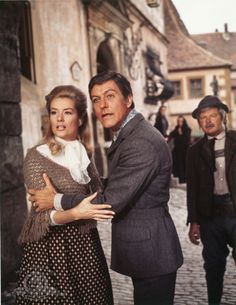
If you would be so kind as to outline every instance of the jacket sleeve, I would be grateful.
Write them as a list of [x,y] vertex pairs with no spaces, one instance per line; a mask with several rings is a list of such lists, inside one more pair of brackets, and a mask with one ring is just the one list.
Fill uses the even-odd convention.
[[196,159],[193,147],[190,147],[187,152],[186,167],[187,188],[187,209],[188,213],[187,218],[187,225],[190,223],[197,222],[198,224],[199,218],[198,220],[197,206],[198,190],[198,186],[199,180],[198,182],[196,167],[195,163]]

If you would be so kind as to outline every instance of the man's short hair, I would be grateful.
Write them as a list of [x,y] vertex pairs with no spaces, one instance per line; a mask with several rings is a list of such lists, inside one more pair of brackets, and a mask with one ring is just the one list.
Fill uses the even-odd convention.
[[[124,97],[127,98],[130,96],[134,97],[133,96],[133,94],[132,89],[130,83],[126,77],[119,73],[114,71],[105,71],[93,76],[89,83],[88,88],[90,97],[91,99],[91,92],[94,86],[96,85],[100,85],[106,82],[111,80],[115,82]],[[132,103],[131,108],[134,108],[134,103],[132,100]]]

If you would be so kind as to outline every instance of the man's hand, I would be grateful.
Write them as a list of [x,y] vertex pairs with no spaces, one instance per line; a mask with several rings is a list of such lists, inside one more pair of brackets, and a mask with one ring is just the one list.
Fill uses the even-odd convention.
[[109,204],[103,203],[105,204],[92,204],[91,201],[96,197],[97,193],[95,193],[91,195],[82,200],[77,206],[72,209],[73,214],[75,220],[86,219],[92,219],[100,221],[108,220],[109,219],[113,219],[115,212],[111,210],[112,206]]
[[43,178],[46,184],[46,186],[45,188],[40,190],[34,189],[29,189],[28,192],[30,196],[29,195],[29,199],[34,207],[36,207],[36,210],[37,212],[46,210],[54,207],[54,197],[56,193],[55,189],[51,183],[49,178],[44,172],[43,177]]
[[200,225],[196,223],[191,223],[189,233],[189,238],[192,243],[196,245],[199,245],[200,233]]

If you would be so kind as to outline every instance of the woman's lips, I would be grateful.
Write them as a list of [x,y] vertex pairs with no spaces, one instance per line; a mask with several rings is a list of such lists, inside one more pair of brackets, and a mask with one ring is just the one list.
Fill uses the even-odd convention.
[[57,128],[57,130],[62,131],[66,128],[64,125],[59,125],[55,128]]

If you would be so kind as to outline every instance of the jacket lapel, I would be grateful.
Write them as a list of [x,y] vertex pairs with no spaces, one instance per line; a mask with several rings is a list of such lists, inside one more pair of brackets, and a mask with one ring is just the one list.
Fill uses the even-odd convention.
[[114,152],[122,141],[131,133],[132,133],[136,126],[140,121],[144,119],[143,115],[139,113],[137,114],[136,114],[134,118],[129,121],[122,129],[118,137],[115,142],[114,141],[108,150],[108,157]]
[[210,167],[213,172],[214,170],[214,157],[213,152],[210,147],[209,142],[206,136],[206,134],[202,140],[202,143],[200,151],[200,155],[204,162]]
[[232,159],[235,154],[236,156],[236,139],[230,131],[229,130],[226,134],[225,151],[225,156],[226,168],[227,172],[228,172],[230,165]]

